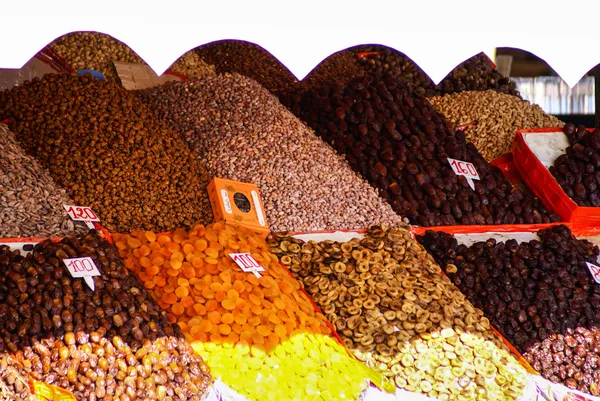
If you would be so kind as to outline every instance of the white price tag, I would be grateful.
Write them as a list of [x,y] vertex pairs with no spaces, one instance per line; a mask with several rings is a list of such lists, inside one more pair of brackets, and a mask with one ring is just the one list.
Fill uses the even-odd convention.
[[258,273],[265,270],[252,256],[250,253],[230,253],[229,255],[244,272],[250,272],[254,274],[258,278],[263,277]]
[[595,281],[600,284],[600,267],[594,264],[587,262],[586,263],[586,264]]
[[77,221],[84,221],[88,227],[91,229],[95,228],[92,222],[99,222],[100,220],[91,208],[72,205],[63,205],[63,206],[69,215],[72,220]]
[[95,276],[99,276],[101,275],[91,257],[84,257],[82,258],[78,258],[62,259],[70,273],[73,278],[83,278],[87,285],[95,292],[95,286],[93,278]]
[[480,180],[480,178],[475,167],[472,163],[454,159],[450,158],[447,158],[452,168],[456,175],[461,175],[465,176],[470,187],[475,191],[475,187],[473,179]]

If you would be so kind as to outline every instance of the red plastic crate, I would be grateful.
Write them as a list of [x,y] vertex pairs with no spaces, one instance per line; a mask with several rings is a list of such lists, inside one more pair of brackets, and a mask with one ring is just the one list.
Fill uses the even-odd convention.
[[600,225],[600,207],[586,207],[578,206],[564,191],[549,171],[535,155],[526,143],[523,135],[532,133],[543,135],[552,132],[562,132],[562,128],[539,128],[541,129],[519,130],[513,143],[512,150],[514,164],[525,182],[534,193],[545,205],[549,210],[554,212],[560,216],[561,220],[571,222],[574,227],[587,227]]

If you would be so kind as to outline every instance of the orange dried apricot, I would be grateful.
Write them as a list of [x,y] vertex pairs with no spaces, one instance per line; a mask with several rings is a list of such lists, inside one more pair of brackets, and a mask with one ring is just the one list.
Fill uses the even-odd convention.
[[183,314],[185,312],[185,308],[180,304],[182,303],[176,303],[172,305],[171,308],[172,313],[178,316]]
[[182,298],[188,295],[189,293],[189,291],[187,287],[181,286],[175,290],[175,295],[176,293],[177,297]]
[[223,300],[227,299],[227,295],[224,291],[220,290],[215,293],[215,299],[220,302],[225,301]]
[[190,296],[184,296],[181,300],[181,304],[186,308],[191,308],[195,303],[194,299]]
[[199,303],[194,303],[193,308],[194,312],[199,316],[204,316],[207,312],[207,310],[205,306]]

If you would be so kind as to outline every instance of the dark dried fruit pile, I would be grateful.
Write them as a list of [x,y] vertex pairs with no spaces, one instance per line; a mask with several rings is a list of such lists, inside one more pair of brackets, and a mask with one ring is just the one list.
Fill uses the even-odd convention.
[[[63,239],[60,243],[46,241],[35,246],[32,253],[25,257],[5,246],[0,246],[0,318],[3,323],[0,327],[0,352],[11,352],[18,361],[27,361],[26,370],[33,378],[71,390],[78,400],[134,400],[161,400],[168,396],[173,400],[200,400],[211,380],[206,364],[196,355],[184,339],[178,326],[171,326],[163,313],[136,278],[125,269],[119,258],[117,250],[95,232],[82,236]],[[73,279],[61,259],[86,256],[92,258],[102,275],[94,278],[96,288],[93,293],[81,279]]]
[[353,49],[356,53],[365,52],[378,52],[378,54],[362,57],[359,61],[365,70],[369,72],[385,73],[389,72],[396,78],[407,80],[419,95],[432,96],[464,91],[478,91],[491,90],[520,97],[515,84],[507,77],[502,76],[493,66],[491,62],[483,52],[474,56],[460,64],[447,75],[438,85],[434,85],[430,78],[409,58],[402,53],[386,46],[362,46]]
[[200,58],[210,64],[214,64],[217,73],[237,73],[251,78],[255,80],[272,93],[277,94],[295,84],[297,81],[293,74],[276,58],[266,50],[259,46],[252,43],[239,40],[224,40],[205,45],[197,48],[196,51],[200,56]]
[[[445,118],[436,112],[425,98],[411,95],[406,85],[388,74],[376,75],[355,78],[346,87],[332,86],[309,91],[285,104],[304,120],[328,143],[345,156],[351,167],[369,181],[392,206],[397,213],[410,219],[411,223],[426,226],[446,225],[544,223],[558,220],[558,216],[548,213],[540,202],[527,190],[513,188],[498,169],[487,163],[472,144],[466,142],[464,132],[454,132]],[[447,157],[474,163],[481,180],[475,182],[475,192],[470,188],[465,178],[454,173],[448,162]]]
[[562,128],[570,144],[565,153],[556,159],[554,165],[549,168],[550,173],[552,174],[568,196],[579,206],[600,207],[600,130],[596,129],[590,133],[583,125],[576,128],[573,124],[567,124]]
[[134,95],[110,81],[101,82],[89,76],[65,75],[46,75],[27,84],[0,93],[0,119],[11,118],[9,126],[26,152],[36,157],[50,173],[52,177],[78,204],[92,207],[102,220],[102,224],[109,230],[123,232],[138,229],[162,231],[213,221],[206,190],[208,178],[205,170],[183,140],[150,112]]
[[587,267],[586,262],[597,264],[599,248],[588,241],[576,239],[565,225],[538,231],[539,240],[517,243],[516,239],[498,243],[493,239],[483,242],[478,242],[469,247],[458,243],[454,237],[448,234],[429,231],[418,239],[433,256],[454,283],[476,307],[481,308],[494,326],[504,335],[545,378],[596,395],[600,395],[600,285],[595,282]]

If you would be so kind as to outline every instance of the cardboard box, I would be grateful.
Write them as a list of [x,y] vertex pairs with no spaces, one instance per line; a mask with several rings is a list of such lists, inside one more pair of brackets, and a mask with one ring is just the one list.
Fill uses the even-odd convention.
[[215,219],[215,221],[223,221],[234,226],[247,228],[262,238],[266,238],[270,231],[268,225],[264,206],[258,188],[253,184],[244,183],[218,178],[214,178],[208,186],[208,193]]

